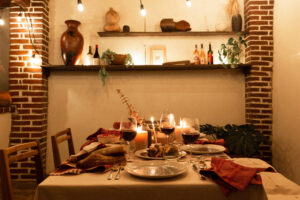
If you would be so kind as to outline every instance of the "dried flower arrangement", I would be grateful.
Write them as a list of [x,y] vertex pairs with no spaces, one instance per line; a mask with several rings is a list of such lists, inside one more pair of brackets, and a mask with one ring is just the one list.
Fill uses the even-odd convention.
[[127,107],[129,111],[130,117],[131,118],[136,119],[138,123],[142,124],[142,120],[139,116],[138,112],[136,112],[134,107],[130,102],[129,104],[129,100],[128,97],[125,96],[120,89],[118,89],[116,90],[120,97],[123,105],[124,103]]
[[240,10],[240,6],[238,0],[229,0],[227,7],[227,12],[229,16],[237,16],[239,14]]

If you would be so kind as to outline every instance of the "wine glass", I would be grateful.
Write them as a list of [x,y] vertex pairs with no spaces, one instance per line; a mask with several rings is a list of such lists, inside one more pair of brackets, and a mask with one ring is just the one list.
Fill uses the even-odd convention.
[[126,161],[133,161],[134,143],[134,141],[133,141],[137,134],[137,120],[132,118],[131,117],[130,122],[121,122],[120,125],[121,138],[126,141],[126,143],[128,146],[128,160]]
[[[193,162],[192,157],[192,148],[191,144],[194,144],[198,139],[200,135],[200,132],[194,128],[190,128],[192,129],[183,129],[182,136],[184,142],[187,146],[189,150],[190,155],[189,162],[191,163]],[[190,123],[189,124],[190,127],[199,127],[199,120],[195,119],[194,120],[188,119],[189,120],[185,120]]]
[[167,137],[167,145],[169,145],[169,137],[175,130],[175,124],[176,126],[174,115],[171,113],[163,113],[161,116],[160,122],[160,126],[161,132],[163,132]]

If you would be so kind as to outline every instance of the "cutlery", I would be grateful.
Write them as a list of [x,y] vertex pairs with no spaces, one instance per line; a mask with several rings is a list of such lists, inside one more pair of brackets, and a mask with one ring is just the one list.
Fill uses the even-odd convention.
[[202,180],[206,180],[206,177],[199,173],[199,170],[196,164],[193,164],[192,166],[194,171],[199,175]]
[[107,178],[107,180],[112,180],[113,176],[113,172],[116,172],[117,170],[117,168],[116,167],[112,167],[109,174]]
[[118,168],[118,171],[114,179],[117,180],[121,179],[120,178],[120,174],[121,170],[125,169],[121,166]]

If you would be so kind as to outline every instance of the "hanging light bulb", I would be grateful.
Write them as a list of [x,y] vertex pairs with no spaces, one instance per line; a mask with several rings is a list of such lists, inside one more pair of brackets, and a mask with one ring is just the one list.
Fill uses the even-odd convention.
[[81,0],[78,0],[78,4],[77,7],[80,12],[83,12],[84,10],[84,8]]
[[37,53],[36,52],[32,52],[32,57],[31,55],[29,62],[30,60],[31,66],[41,66],[42,64],[42,60],[41,56]]
[[192,3],[191,4],[191,0],[186,0],[186,5],[187,7],[191,7]]
[[2,27],[5,23],[1,16],[0,17],[0,24]]
[[22,17],[22,13],[20,11],[17,18],[18,23],[19,22],[21,22]]
[[144,5],[143,5],[141,0],[140,1],[140,11],[142,16],[146,16],[147,13],[145,9],[144,10]]

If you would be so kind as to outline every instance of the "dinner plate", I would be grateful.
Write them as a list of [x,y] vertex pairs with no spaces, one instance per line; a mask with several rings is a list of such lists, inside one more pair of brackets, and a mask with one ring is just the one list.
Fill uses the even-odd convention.
[[178,156],[165,156],[165,158],[164,158],[160,157],[152,157],[148,156],[147,149],[143,149],[136,151],[135,154],[137,157],[149,160],[164,160],[166,157],[168,159],[170,159],[180,157],[180,158],[186,156],[187,153],[184,151],[180,151]]
[[178,176],[186,172],[188,168],[189,164],[188,166],[186,162],[162,161],[158,160],[154,160],[152,161],[144,161],[133,163],[128,163],[125,169],[131,175],[143,178],[152,179],[162,179],[174,177]]
[[189,152],[191,151],[194,154],[212,154],[221,153],[225,151],[226,150],[225,147],[221,146],[222,145],[208,144],[192,144],[191,147],[187,146],[187,145],[182,147],[181,150],[183,150]]

